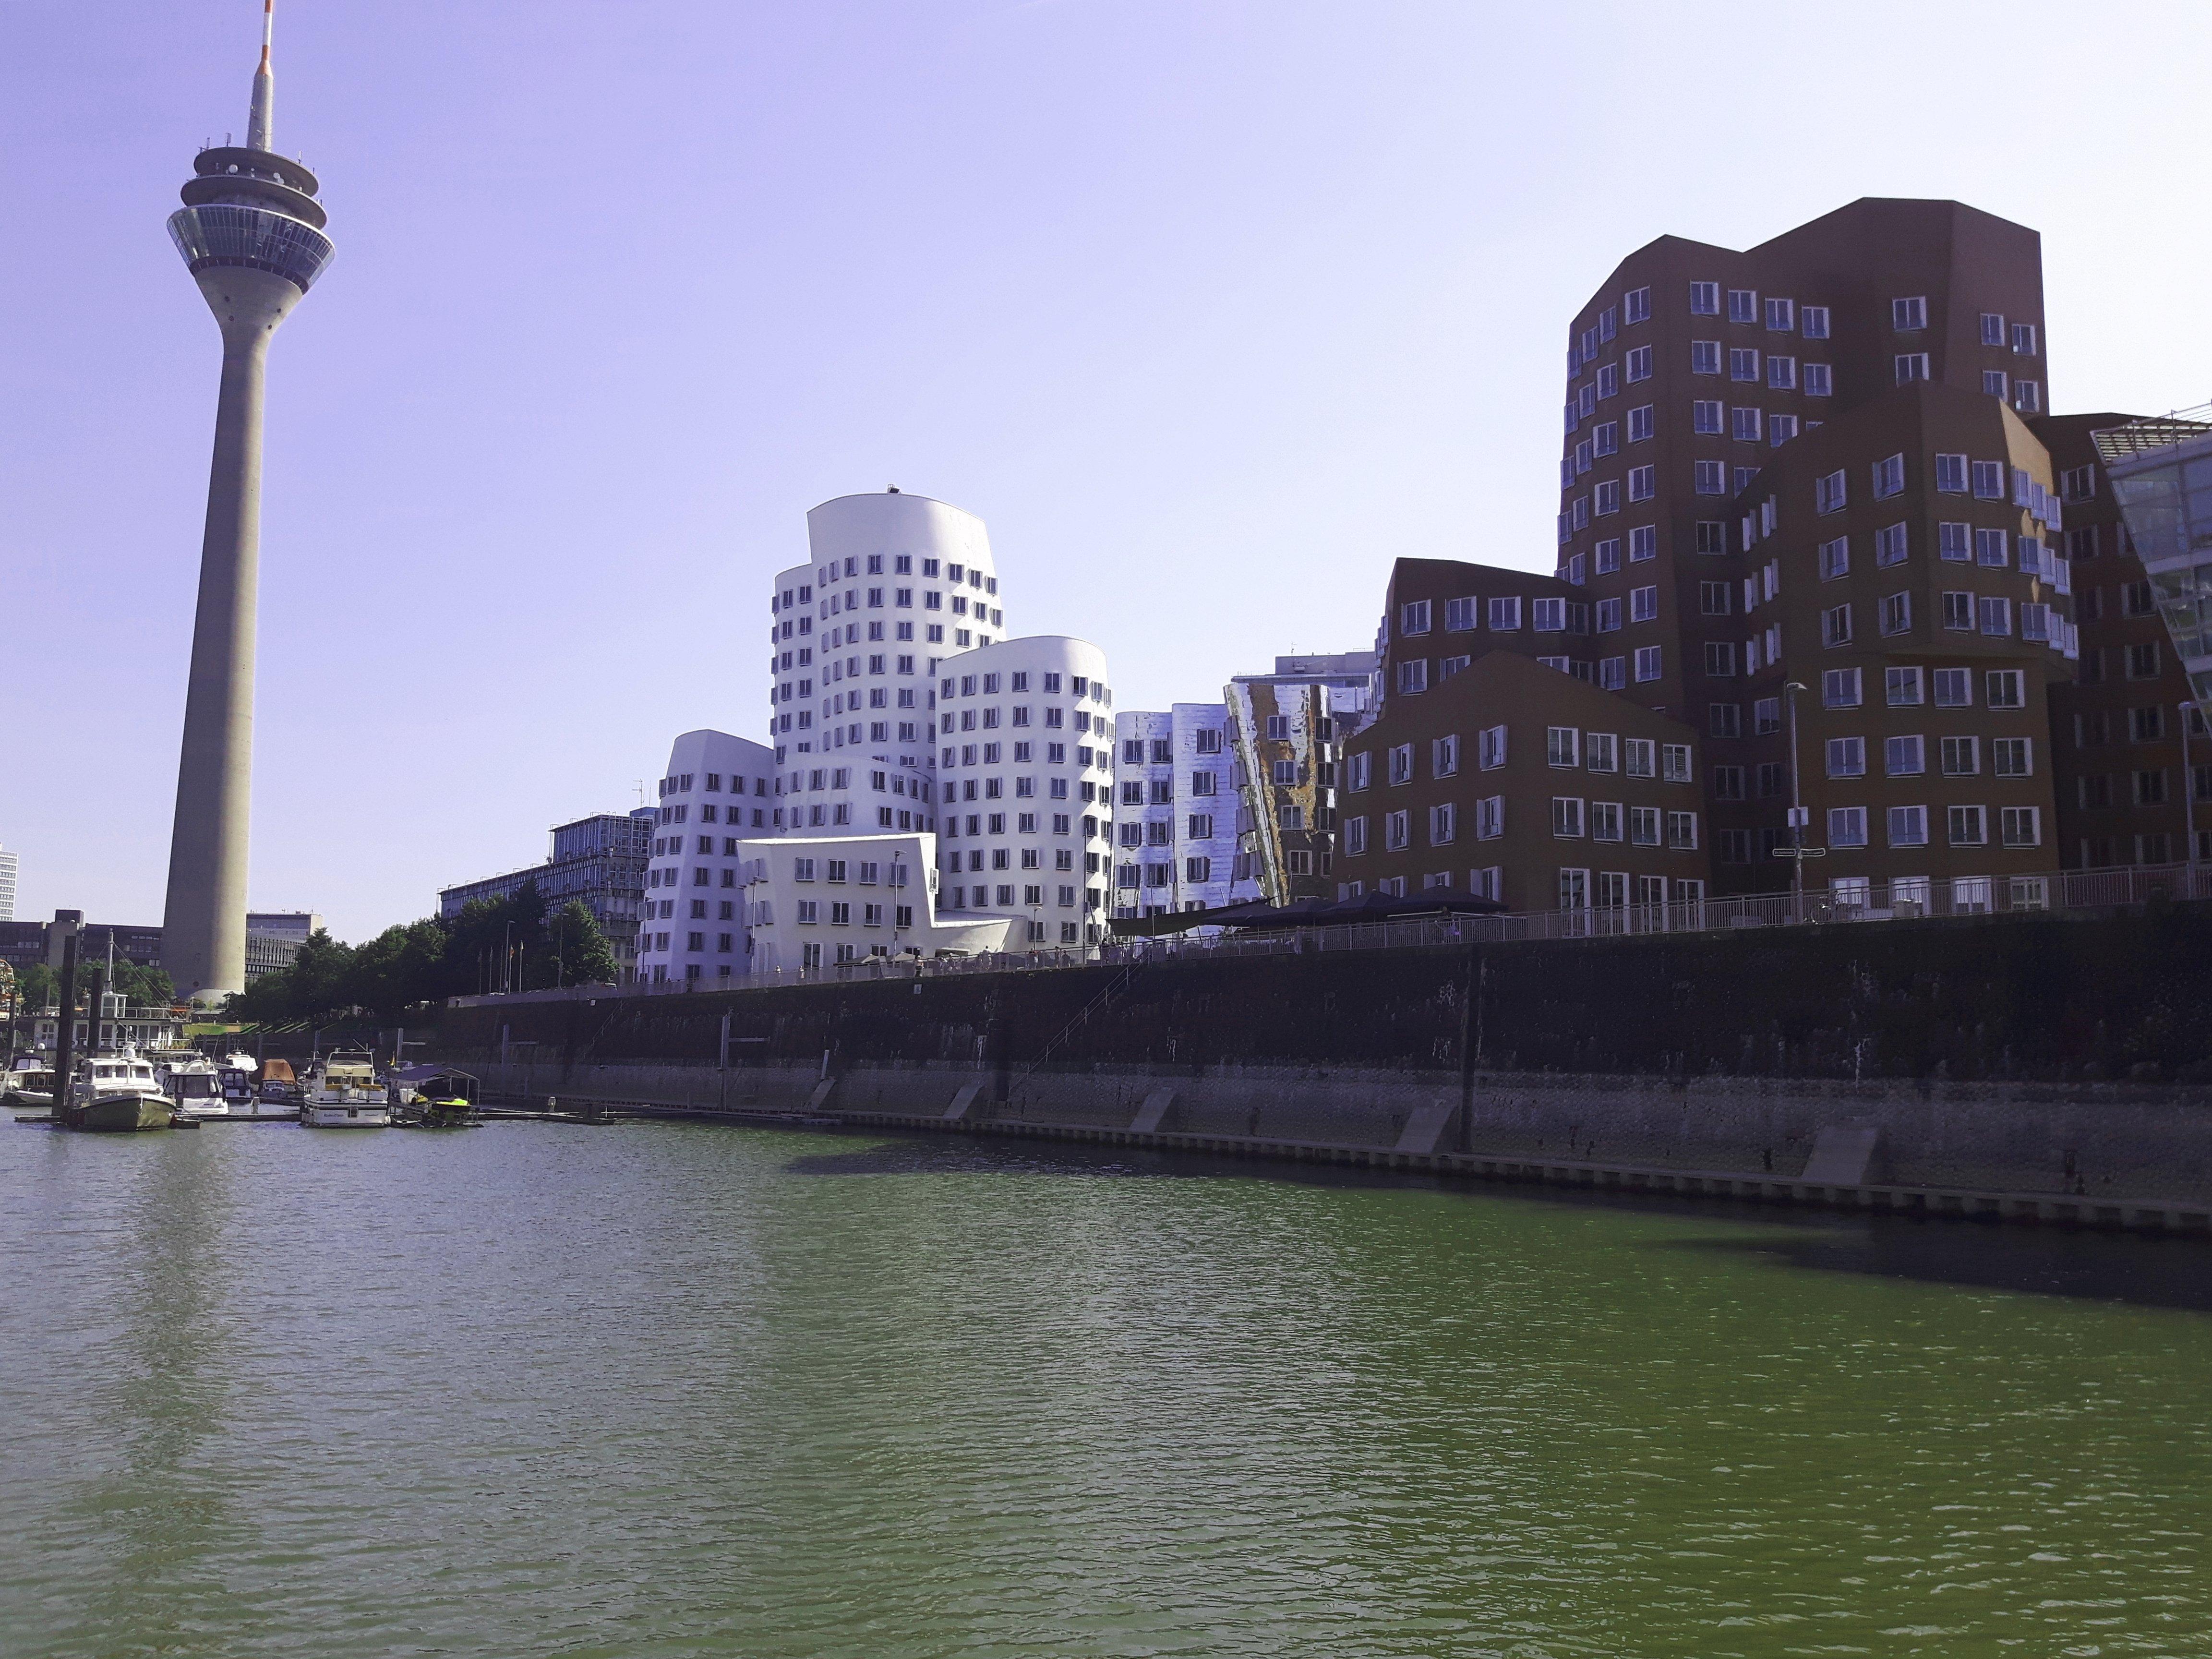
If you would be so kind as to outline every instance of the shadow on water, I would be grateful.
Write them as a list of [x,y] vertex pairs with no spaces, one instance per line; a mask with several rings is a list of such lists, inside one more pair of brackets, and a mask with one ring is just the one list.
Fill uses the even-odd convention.
[[1337,1189],[1413,1189],[1449,1194],[1474,1202],[1505,1201],[1677,1217],[1741,1230],[1739,1233],[1648,1241],[1645,1249],[1759,1257],[1789,1267],[2192,1311],[2212,1311],[2212,1257],[2203,1243],[2063,1230],[1715,1204],[1694,1199],[1531,1186],[1506,1188],[1433,1175],[1066,1143],[1050,1144],[933,1136],[878,1141],[854,1151],[802,1155],[784,1166],[800,1176],[969,1175],[1202,1179],[1223,1176]]

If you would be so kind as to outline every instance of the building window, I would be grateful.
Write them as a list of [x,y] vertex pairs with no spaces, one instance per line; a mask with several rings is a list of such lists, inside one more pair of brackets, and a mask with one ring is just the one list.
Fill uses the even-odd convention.
[[2034,806],[2003,807],[1999,814],[2002,843],[2008,848],[2033,848],[2040,845],[2039,809]]
[[1944,562],[1966,563],[1972,561],[1972,542],[1969,525],[1957,522],[1939,523],[1939,558]]
[[1911,607],[1910,592],[1900,592],[1884,597],[1881,607],[1881,631],[1886,636],[1910,633],[1911,627]]
[[1656,413],[1654,405],[1648,404],[1630,409],[1627,417],[1627,440],[1632,443],[1648,441],[1654,437]]
[[1662,647],[1652,646],[1638,648],[1634,654],[1635,679],[1638,683],[1647,683],[1659,680],[1663,675]]
[[1826,775],[1831,778],[1850,778],[1863,776],[1866,769],[1864,738],[1857,736],[1831,738],[1826,744]]
[[1761,411],[1757,408],[1737,407],[1731,410],[1731,437],[1739,441],[1758,442],[1761,435]]
[[1692,315],[1720,315],[1720,288],[1717,282],[1692,282],[1690,285],[1689,308]]
[[1344,848],[1347,855],[1364,854],[1367,850],[1368,821],[1364,815],[1346,819],[1344,824]]
[[1825,671],[1822,676],[1823,706],[1829,708],[1860,707],[1863,700],[1861,668],[1853,667]]
[[1732,348],[1729,353],[1730,380],[1756,385],[1760,380],[1759,364],[1761,354],[1756,348]]
[[1579,768],[1579,728],[1569,726],[1549,726],[1547,730],[1547,763],[1553,768],[1572,769]]
[[1552,800],[1553,834],[1557,838],[1581,838],[1584,833],[1584,801],[1580,798],[1554,797]]
[[1818,550],[1820,576],[1823,581],[1838,579],[1848,574],[1850,569],[1849,538],[1838,538],[1819,544]]
[[1644,526],[1632,529],[1629,538],[1629,557],[1632,563],[1647,562],[1656,557],[1656,526]]
[[1736,646],[1734,641],[1708,641],[1705,644],[1705,667],[1707,677],[1724,678],[1735,676],[1737,670]]
[[1868,842],[1867,811],[1864,807],[1839,807],[1828,809],[1828,844],[1833,848],[1864,848]]
[[1948,844],[1954,846],[1977,846],[1987,844],[1986,808],[1979,805],[1951,805],[1947,810]]
[[1410,843],[1410,812],[1405,809],[1385,815],[1385,847],[1390,850],[1404,850]]
[[1478,599],[1470,597],[1449,599],[1446,603],[1446,617],[1445,625],[1447,631],[1470,631],[1477,627]]
[[1875,500],[1889,499],[1903,492],[1905,487],[1905,459],[1901,453],[1875,462],[1871,467],[1873,495]]
[[1925,296],[1893,299],[1893,326],[1896,331],[1916,331],[1927,327],[1927,303]]
[[1502,724],[1483,729],[1478,736],[1478,763],[1481,769],[1494,769],[1505,764],[1507,757],[1507,727]]
[[1651,500],[1656,494],[1656,466],[1647,465],[1630,469],[1627,476],[1629,500],[1632,502]]
[[2024,414],[2034,414],[2040,410],[2040,395],[2039,384],[2035,380],[2021,380],[2014,381],[2013,397],[2014,406],[2018,412]]
[[1999,777],[2024,777],[2033,775],[2032,739],[2026,738],[2001,738],[1990,740],[1993,774]]
[[1719,341],[1693,340],[1691,343],[1691,370],[1694,375],[1718,375],[1721,371],[1721,344]]
[[1892,806],[1887,811],[1887,842],[1892,848],[1924,847],[1928,843],[1927,808],[1920,805]]
[[[1993,709],[2014,709],[2025,708],[2025,674],[2021,670],[1990,671],[1985,676],[1985,707]],[[2155,718],[2162,712],[2156,705],[2148,709],[2134,711],[2139,714],[2148,713]],[[2162,726],[2162,722],[2154,718],[2153,726]]]
[[1693,463],[1693,487],[1696,494],[1709,495],[1723,495],[1729,493],[1725,464],[1717,460],[1698,460]]
[[1842,510],[1847,504],[1847,489],[1845,474],[1840,470],[1820,477],[1815,480],[1815,507],[1818,514],[1826,514]]
[[1984,596],[1978,599],[1977,605],[1980,632],[1984,635],[1998,637],[2010,636],[2012,631],[2010,602],[2004,598]]
[[1821,629],[1824,646],[1832,648],[1849,645],[1852,639],[1851,607],[1848,603],[1823,611],[1821,614]]
[[1398,666],[1398,690],[1401,694],[1414,695],[1425,692],[1428,686],[1428,661],[1425,658],[1401,661]]
[[2010,343],[2013,352],[2021,355],[2033,355],[2037,349],[2037,326],[2031,323],[2014,323],[2010,330]]
[[1646,287],[1627,292],[1623,298],[1623,308],[1625,321],[1632,325],[1649,320],[1651,315],[1650,287]]
[[1893,360],[1896,384],[1903,385],[1917,380],[1925,380],[1930,378],[1929,353],[1898,354]]
[[1455,838],[1456,809],[1454,805],[1447,803],[1432,805],[1430,813],[1429,837],[1431,846],[1449,845]]

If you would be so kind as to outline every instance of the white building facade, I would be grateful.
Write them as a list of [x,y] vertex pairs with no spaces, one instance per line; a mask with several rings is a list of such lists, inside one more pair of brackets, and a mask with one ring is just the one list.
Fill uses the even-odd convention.
[[760,744],[718,731],[699,729],[675,739],[659,790],[638,933],[635,974],[641,981],[694,980],[741,977],[750,971],[751,946],[744,928],[743,868],[746,842],[771,835],[777,771],[773,750]]
[[1250,856],[1238,852],[1238,799],[1225,704],[1176,703],[1167,711],[1124,711],[1115,715],[1113,915],[1121,920],[1170,911],[1210,908],[1260,897],[1261,884],[1250,877]]
[[1011,912],[1021,918],[1007,948],[1093,946],[1103,938],[1111,859],[1114,726],[1105,655],[1097,647],[1067,636],[1042,635],[1001,641],[943,659],[936,678],[936,744],[940,914]]
[[748,844],[740,878],[744,896],[742,915],[752,940],[751,971],[756,974],[811,974],[864,958],[1000,952],[1024,925],[1012,915],[940,913],[936,837],[925,832],[840,837],[786,837]]
[[935,793],[931,737],[931,682],[941,659],[1004,639],[1004,608],[985,526],[970,514],[929,498],[895,491],[835,498],[808,513],[809,563],[779,573],[772,595],[771,735],[778,770],[772,827],[792,836],[934,830]]

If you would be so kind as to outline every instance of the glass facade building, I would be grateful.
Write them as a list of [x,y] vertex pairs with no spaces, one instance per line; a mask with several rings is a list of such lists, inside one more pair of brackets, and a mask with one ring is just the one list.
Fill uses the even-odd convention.
[[2191,693],[2200,708],[2212,701],[2212,425],[2202,420],[2179,416],[2137,422],[2095,434],[2098,448],[2176,653],[2188,675]]

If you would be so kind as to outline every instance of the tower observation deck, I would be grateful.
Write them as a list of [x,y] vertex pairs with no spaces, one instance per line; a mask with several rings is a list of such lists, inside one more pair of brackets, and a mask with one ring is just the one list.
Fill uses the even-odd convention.
[[251,787],[263,421],[267,349],[275,330],[319,278],[334,254],[314,173],[273,150],[273,3],[265,0],[264,43],[253,83],[246,143],[203,149],[167,228],[216,319],[222,338],[222,362],[167,884],[162,958],[180,994],[206,1003],[244,988],[248,830]]

